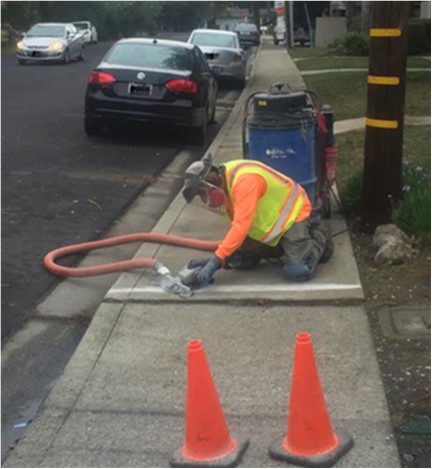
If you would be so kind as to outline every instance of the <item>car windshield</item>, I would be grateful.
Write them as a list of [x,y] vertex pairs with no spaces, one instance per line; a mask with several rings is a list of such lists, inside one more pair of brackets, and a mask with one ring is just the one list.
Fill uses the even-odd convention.
[[87,23],[73,23],[75,27],[79,30],[85,30],[90,29],[90,25]]
[[27,37],[64,37],[65,33],[65,27],[60,25],[49,25],[37,24],[32,27],[26,34]]
[[193,34],[191,41],[194,44],[200,46],[217,46],[231,48],[235,48],[236,44],[235,37],[230,35],[225,34],[221,34],[201,32],[197,32]]
[[241,31],[239,32],[246,31],[256,31],[257,29],[255,25],[254,24],[246,23],[243,23],[239,24],[235,27],[236,31]]
[[167,68],[177,70],[192,70],[192,55],[190,50],[179,47],[167,46],[159,44],[120,43],[114,46],[103,61],[113,65],[132,66],[150,68]]

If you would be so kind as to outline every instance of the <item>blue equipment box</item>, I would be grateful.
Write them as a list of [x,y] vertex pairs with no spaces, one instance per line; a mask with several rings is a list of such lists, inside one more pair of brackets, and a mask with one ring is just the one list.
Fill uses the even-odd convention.
[[279,113],[263,114],[254,114],[248,121],[249,142],[248,153],[244,158],[257,160],[262,162],[293,179],[305,189],[313,206],[317,204],[318,192],[318,183],[316,157],[316,121],[314,112],[309,109],[304,109],[297,112],[286,114]]

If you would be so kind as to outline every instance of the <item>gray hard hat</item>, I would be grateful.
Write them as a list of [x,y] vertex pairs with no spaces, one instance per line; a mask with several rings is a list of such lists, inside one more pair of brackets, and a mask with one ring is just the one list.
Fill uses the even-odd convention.
[[202,185],[212,166],[213,161],[213,157],[211,153],[207,153],[209,154],[204,155],[200,161],[193,162],[186,170],[185,173],[184,187],[183,188],[182,193],[185,199],[189,203],[197,195]]

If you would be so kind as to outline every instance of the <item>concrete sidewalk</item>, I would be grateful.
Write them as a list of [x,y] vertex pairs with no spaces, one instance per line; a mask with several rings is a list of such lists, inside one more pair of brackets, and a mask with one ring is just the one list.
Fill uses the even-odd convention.
[[[121,275],[99,307],[85,336],[38,417],[30,426],[25,437],[9,455],[3,467],[169,467],[169,458],[183,442],[187,341],[194,338],[202,339],[222,405],[231,430],[251,438],[240,467],[284,467],[288,465],[268,458],[268,446],[286,429],[286,408],[295,337],[299,331],[311,332],[322,384],[333,426],[347,430],[354,439],[354,447],[337,463],[337,467],[399,467],[399,458],[394,441],[381,379],[366,314],[362,304],[363,294],[348,235],[345,231],[335,238],[336,254],[328,263],[320,266],[313,281],[300,285],[287,283],[283,278],[278,267],[264,264],[252,272],[218,271],[215,286],[198,291],[191,299],[184,300],[163,292],[150,272],[132,272]],[[241,157],[241,124],[244,102],[253,91],[267,90],[273,82],[288,82],[296,90],[305,86],[294,63],[283,49],[264,43],[257,56],[251,80],[210,149],[218,162]],[[214,240],[222,237],[227,227],[222,220],[206,212],[198,213],[184,202],[179,194],[153,231]],[[154,255],[176,273],[192,257],[202,256],[199,252],[164,246],[143,245],[136,256]],[[331,221],[334,233],[345,229],[344,219],[336,212]]]

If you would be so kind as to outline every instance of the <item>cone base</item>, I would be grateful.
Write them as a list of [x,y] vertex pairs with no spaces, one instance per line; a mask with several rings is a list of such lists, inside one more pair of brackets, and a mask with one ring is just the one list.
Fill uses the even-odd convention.
[[315,455],[304,456],[294,453],[289,452],[283,448],[282,443],[283,437],[276,440],[272,443],[269,449],[269,453],[272,458],[304,467],[332,467],[353,445],[353,441],[351,437],[348,433],[342,431],[337,433],[339,440],[339,445],[334,449],[326,453],[322,453]]
[[204,459],[192,459],[186,458],[182,453],[180,448],[174,454],[170,461],[171,467],[178,467],[185,468],[190,467],[194,468],[205,467],[217,468],[228,467],[235,467],[240,461],[249,444],[249,440],[237,435],[232,435],[238,444],[232,452],[220,458]]

